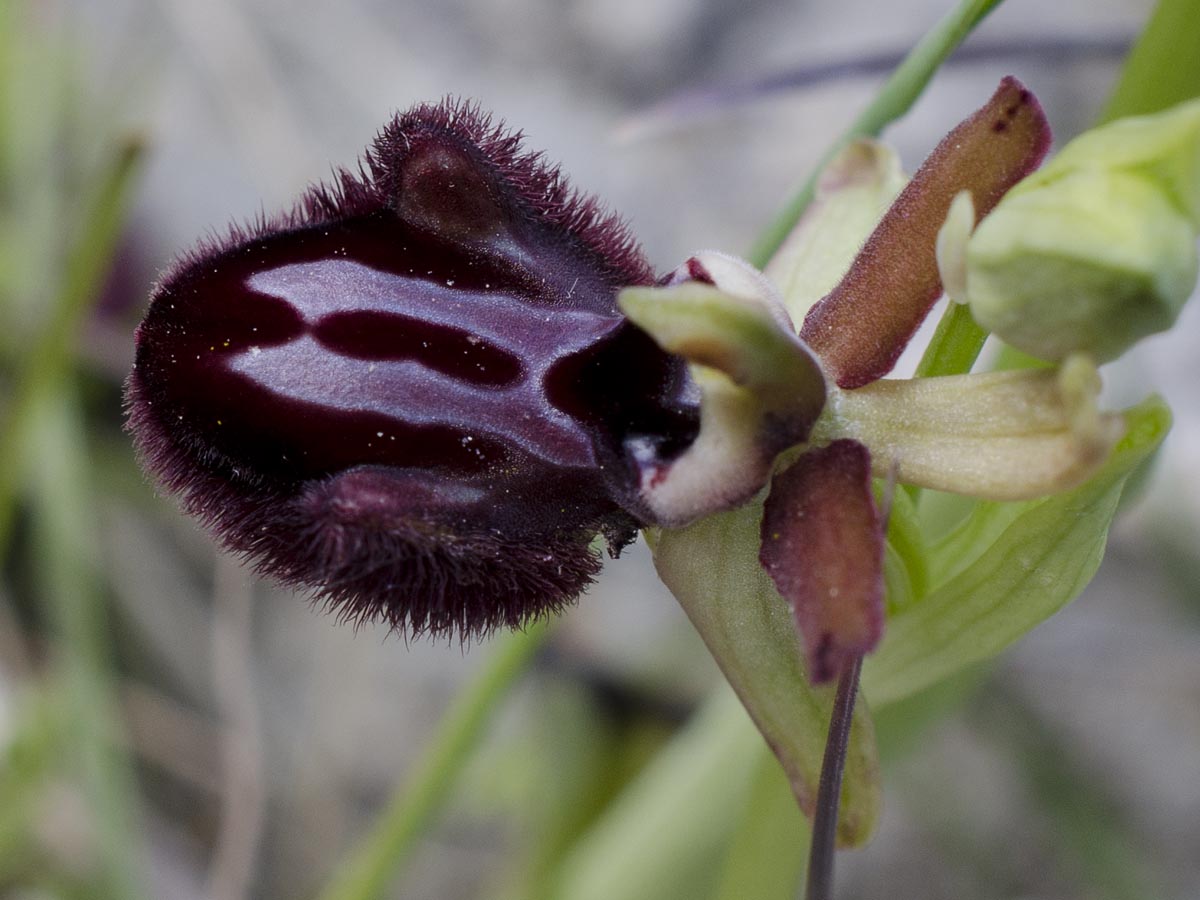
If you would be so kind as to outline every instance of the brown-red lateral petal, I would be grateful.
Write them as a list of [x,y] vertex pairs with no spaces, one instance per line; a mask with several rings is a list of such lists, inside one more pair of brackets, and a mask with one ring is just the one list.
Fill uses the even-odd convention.
[[886,375],[942,291],[935,255],[936,238],[954,195],[967,188],[972,192],[977,221],[989,212],[1008,189],[1038,166],[1050,144],[1050,129],[1037,99],[1016,78],[1006,77],[988,103],[952,130],[927,159],[879,223],[839,285],[808,312],[800,336],[820,357],[827,372],[844,389],[859,387]]
[[844,439],[802,455],[794,465],[775,476],[764,509],[760,561],[781,594],[789,603],[804,641],[810,678],[815,684],[833,680],[858,657],[875,648],[883,629],[883,527],[871,490],[870,459],[867,448],[856,441]]

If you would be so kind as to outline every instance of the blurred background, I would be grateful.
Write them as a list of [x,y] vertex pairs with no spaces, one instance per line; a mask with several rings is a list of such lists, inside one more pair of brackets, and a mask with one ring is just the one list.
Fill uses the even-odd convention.
[[[401,640],[372,627],[347,628],[228,560],[142,478],[122,429],[121,388],[150,286],[175,253],[228,223],[280,208],[336,165],[349,165],[395,109],[449,94],[475,97],[628,218],[659,271],[708,246],[741,253],[907,49],[950,7],[948,0],[559,0],[450,0],[422,3],[381,0],[0,0],[0,898],[315,898],[418,758],[451,700],[486,659],[490,647]],[[948,712],[916,728],[900,708],[880,719],[887,810],[874,843],[839,859],[842,898],[1200,898],[1200,369],[1200,306],[1192,306],[1172,333],[1148,341],[1106,374],[1113,405],[1164,392],[1178,418],[1155,470],[1117,521],[1100,574],[1085,595],[987,668],[951,685],[937,703]],[[387,896],[399,898],[702,898],[716,895],[731,834],[754,785],[720,775],[742,748],[716,745],[691,718],[720,676],[639,546],[630,549],[565,619],[499,713],[464,776]],[[1149,0],[1009,0],[976,33],[889,137],[910,169],[1010,71],[1038,93],[1061,140],[1092,122],[1151,7]],[[693,813],[650,822],[636,810],[646,771],[657,765],[679,773],[675,799]],[[633,816],[647,828],[646,842],[621,841]],[[783,834],[775,853],[804,856]],[[718,781],[682,777],[702,768]]]

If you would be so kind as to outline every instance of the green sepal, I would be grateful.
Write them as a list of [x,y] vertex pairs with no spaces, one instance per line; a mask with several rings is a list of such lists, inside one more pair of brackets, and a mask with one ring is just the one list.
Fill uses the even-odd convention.
[[895,152],[885,144],[869,139],[857,139],[841,149],[821,171],[815,183],[815,197],[763,272],[780,290],[784,305],[795,323],[801,323],[808,311],[837,285],[849,268],[856,254],[907,181]]
[[1170,411],[1160,398],[1151,398],[1124,414],[1127,430],[1104,467],[1085,484],[1069,492],[1023,503],[978,503],[960,526],[930,550],[931,573],[937,578],[927,596],[889,619],[883,643],[864,665],[863,690],[877,706],[898,700],[1001,651],[1076,597],[1092,578],[1102,558],[1109,527],[1128,476],[1157,448],[1170,427]]
[[619,296],[620,309],[638,326],[649,333],[667,351],[685,357],[690,363],[718,370],[739,386],[754,393],[773,409],[821,407],[824,397],[824,383],[817,362],[767,303],[736,296],[713,285],[692,281],[666,287],[626,288]]
[[[686,528],[662,531],[653,548],[658,574],[680,603],[786,771],[800,806],[810,816],[814,807],[835,687],[815,688],[809,683],[801,643],[789,606],[777,592],[759,562],[761,502],[755,502],[738,509],[706,518]],[[857,703],[844,777],[838,836],[841,846],[860,846],[870,837],[879,816],[881,801],[880,775],[870,714],[862,701]]]
[[1138,340],[1171,327],[1195,286],[1198,268],[1195,226],[1150,179],[1130,173],[1083,169],[1038,189],[1014,194],[981,223],[968,244],[967,291],[972,313],[980,324],[1020,350],[1041,359],[1057,361],[1075,352],[1087,353],[1101,362],[1117,358]]

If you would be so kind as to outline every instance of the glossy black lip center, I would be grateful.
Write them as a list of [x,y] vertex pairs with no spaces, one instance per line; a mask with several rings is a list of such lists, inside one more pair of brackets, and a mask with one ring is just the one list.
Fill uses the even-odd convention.
[[[194,268],[167,286],[143,328],[138,363],[146,379],[159,385],[155,400],[164,414],[235,465],[295,482],[367,464],[430,469],[474,477],[544,465],[580,472],[614,464],[618,450],[597,454],[597,444],[620,448],[628,431],[678,431],[687,413],[664,409],[658,398],[674,364],[615,311],[614,291],[568,253],[542,292],[529,294],[530,272],[516,270],[510,258],[491,259],[474,247],[445,246],[384,213],[325,228],[310,228],[261,239]],[[570,290],[551,291],[569,278]]]
[[485,387],[504,387],[516,383],[522,375],[522,364],[518,357],[465,330],[426,322],[420,319],[400,314],[369,311],[348,311],[323,317],[312,329],[314,339],[331,352],[344,357],[372,361],[394,361],[409,360],[464,382]]

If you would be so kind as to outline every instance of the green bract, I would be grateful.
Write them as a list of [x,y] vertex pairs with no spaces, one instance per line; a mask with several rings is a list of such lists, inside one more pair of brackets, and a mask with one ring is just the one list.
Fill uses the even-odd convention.
[[1018,349],[1044,360],[1057,361],[1079,351],[1103,361],[1115,358],[1139,339],[1170,327],[1195,286],[1198,271],[1197,236],[1200,229],[1200,101],[1194,101],[1157,115],[1123,119],[1085,134],[1069,144],[1053,161],[1018,185],[978,227],[967,245],[966,291],[976,320]]
[[[792,789],[805,812],[811,815],[815,805],[822,757],[834,694],[833,686],[815,687],[808,681],[802,645],[789,608],[759,563],[761,500],[738,509],[709,517],[687,528],[665,531],[652,543],[656,567],[664,583],[676,596],[787,773]],[[866,704],[858,704],[846,769],[838,827],[839,841],[848,847],[865,843],[875,828],[881,805],[881,787],[873,728]]]

